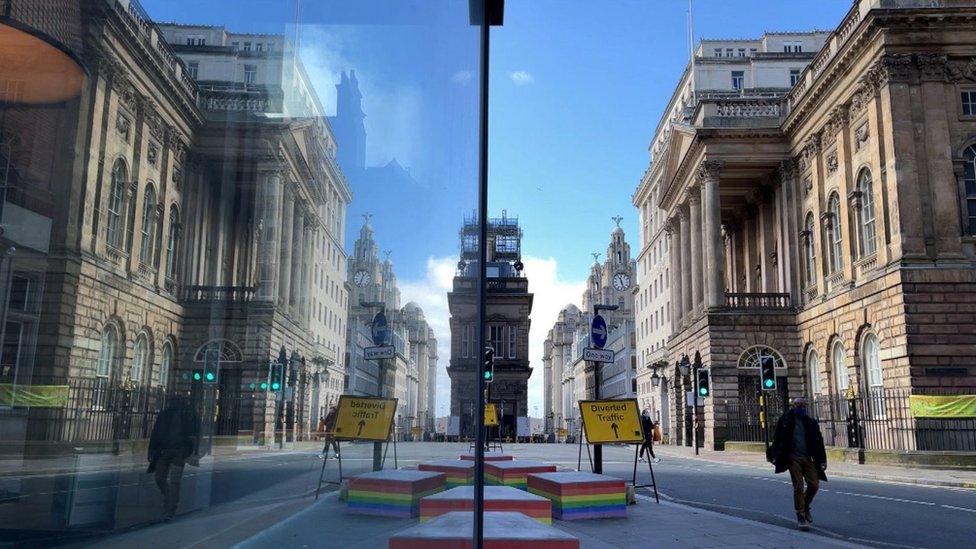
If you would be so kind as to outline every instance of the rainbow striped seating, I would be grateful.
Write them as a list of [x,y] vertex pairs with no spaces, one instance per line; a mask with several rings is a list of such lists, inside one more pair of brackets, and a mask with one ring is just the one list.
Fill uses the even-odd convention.
[[551,499],[553,507],[553,517],[560,520],[576,520],[585,519],[626,517],[626,490],[625,481],[612,477],[590,473],[573,471],[552,473],[530,474],[527,481],[528,492]]
[[[519,512],[484,512],[484,549],[579,549],[580,545],[579,539],[563,530],[542,524]],[[472,547],[471,535],[473,522],[473,512],[449,512],[431,520],[400,531],[389,538],[388,549],[462,549]]]
[[417,468],[421,471],[432,471],[446,474],[446,486],[448,489],[464,485],[469,485],[473,484],[475,461],[453,460],[439,460],[419,464]]
[[421,498],[444,490],[446,479],[444,473],[410,470],[388,470],[365,473],[350,478],[348,486],[347,511],[352,513],[404,518],[412,518],[419,516],[419,505]]
[[500,485],[518,488],[525,490],[527,486],[527,475],[533,473],[555,472],[557,467],[540,461],[522,460],[485,462],[485,474],[486,484]]
[[[485,511],[519,512],[544,524],[551,524],[552,516],[552,506],[550,500],[544,497],[531,494],[525,491],[515,488],[503,486],[485,486],[484,491],[484,507]],[[439,493],[424,497],[420,503],[420,522],[425,522],[446,513],[456,511],[473,511],[474,486],[460,486]]]
[[[484,462],[503,461],[513,461],[513,456],[494,451],[489,451],[484,454]],[[471,461],[475,461],[475,454],[472,452],[460,455],[460,460]]]

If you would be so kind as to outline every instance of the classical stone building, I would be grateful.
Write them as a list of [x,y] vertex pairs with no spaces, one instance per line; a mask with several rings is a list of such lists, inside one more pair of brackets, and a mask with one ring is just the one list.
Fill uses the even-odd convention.
[[681,153],[670,146],[680,133],[694,132],[692,117],[699,101],[706,98],[765,98],[783,96],[798,79],[802,71],[822,47],[829,33],[828,32],[766,33],[756,40],[701,40],[682,75],[657,126],[649,148],[653,159],[632,199],[640,215],[640,252],[637,258],[638,281],[634,288],[636,319],[638,371],[637,395],[642,407],[650,409],[666,435],[670,430],[670,409],[666,367],[677,359],[668,350],[667,341],[672,332],[671,278],[669,241],[665,231],[667,219],[658,205],[662,192],[673,172],[673,164]]
[[582,325],[583,320],[581,311],[574,304],[569,304],[561,310],[554,325],[549,331],[546,338],[543,358],[544,376],[544,419],[546,423],[545,432],[552,433],[559,429],[570,429],[567,419],[576,417],[573,398],[575,383],[573,365],[575,361],[574,347],[578,327]]
[[502,217],[488,219],[487,308],[485,338],[477,337],[478,310],[477,305],[477,284],[479,256],[478,239],[479,234],[478,223],[474,217],[466,218],[460,233],[461,256],[448,299],[451,318],[451,359],[447,370],[451,381],[451,409],[452,423],[457,426],[457,432],[448,434],[464,437],[474,437],[474,411],[477,397],[477,383],[485,345],[491,345],[495,352],[495,377],[489,388],[489,401],[495,403],[500,416],[500,434],[504,437],[528,436],[528,417],[527,382],[532,373],[529,363],[529,332],[533,295],[528,290],[528,280],[522,272],[521,253],[522,234],[517,218],[508,217],[503,210]]
[[[672,332],[667,345],[671,358],[700,352],[712,375],[712,395],[703,406],[705,444],[716,447],[739,435],[746,417],[734,414],[728,404],[756,399],[759,360],[767,356],[775,362],[779,378],[777,401],[796,394],[813,396],[826,431],[829,444],[887,445],[897,449],[937,449],[921,435],[927,424],[907,414],[907,393],[971,390],[976,383],[976,226],[973,222],[976,146],[976,33],[972,32],[976,3],[962,0],[947,7],[928,1],[859,0],[853,6],[788,92],[766,98],[698,97],[687,124],[672,132],[662,151],[663,172],[653,206],[661,209],[670,243],[671,291]],[[886,420],[854,442],[846,436],[844,397],[859,399],[861,417],[881,421],[897,416],[902,424]],[[665,369],[674,410],[684,410],[689,380],[672,365]],[[686,416],[672,413],[675,441],[687,441]]]
[[[49,252],[45,263],[32,259],[31,272],[11,283],[24,288],[30,304],[22,316],[37,318],[22,368],[36,383],[68,384],[70,409],[155,409],[166,390],[189,390],[215,435],[249,435],[256,443],[269,440],[277,414],[289,438],[299,438],[312,429],[324,406],[342,391],[342,371],[335,368],[344,343],[345,301],[341,269],[345,209],[352,197],[334,158],[337,144],[295,54],[280,35],[264,38],[276,46],[262,55],[263,66],[294,69],[285,81],[279,74],[258,82],[249,80],[247,61],[227,42],[233,35],[217,27],[157,26],[135,2],[85,2],[81,12],[79,57],[87,70],[79,98],[49,107],[7,107],[4,133],[19,134],[7,157],[14,166],[30,166],[26,142],[41,144],[54,156],[44,182],[28,169],[22,182],[48,194],[48,206],[31,196],[29,221],[47,227],[50,242],[41,247],[42,232],[32,235],[35,252]],[[268,363],[284,349],[289,359],[285,405],[278,415],[273,400],[256,386],[268,376]],[[138,436],[141,427],[128,424],[101,431],[88,419],[66,426],[46,426],[71,439]],[[294,92],[293,81],[311,97],[306,109],[286,108],[285,102],[270,100]],[[190,374],[194,369],[214,372],[214,384],[194,383]],[[329,256],[336,286],[319,284]],[[184,40],[185,33],[205,34],[207,38]],[[218,76],[215,66],[235,68]],[[29,227],[7,216],[4,222]]]

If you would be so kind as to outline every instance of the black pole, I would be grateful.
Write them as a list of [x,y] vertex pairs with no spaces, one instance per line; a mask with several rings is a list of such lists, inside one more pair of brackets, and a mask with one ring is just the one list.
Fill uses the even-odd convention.
[[472,545],[474,549],[483,549],[484,521],[484,455],[485,451],[484,412],[485,379],[483,374],[484,346],[486,328],[487,290],[486,282],[488,207],[488,154],[490,33],[489,0],[481,0],[480,37],[480,71],[479,126],[479,185],[478,204],[479,238],[478,244],[479,254],[478,279],[478,335],[479,363],[476,369],[477,385],[475,415],[475,430],[477,439],[475,446],[475,461]]
[[[383,455],[383,443],[380,441],[375,441],[373,445],[373,458],[372,471],[379,471],[383,469],[384,456]],[[377,396],[382,397],[387,396],[384,394],[386,373],[387,368],[385,365],[385,361],[381,359],[377,361],[378,369],[378,387]]]
[[696,359],[696,363],[692,365],[693,371],[693,383],[692,387],[693,397],[693,416],[692,420],[693,434],[693,440],[695,455],[699,455],[698,438],[698,370],[698,362]]
[[[593,472],[596,474],[602,474],[602,444],[594,444],[593,457]],[[594,366],[594,379],[595,383],[594,390],[594,400],[599,400],[601,391],[600,390],[601,379],[600,378],[600,369],[601,363],[595,361]]]

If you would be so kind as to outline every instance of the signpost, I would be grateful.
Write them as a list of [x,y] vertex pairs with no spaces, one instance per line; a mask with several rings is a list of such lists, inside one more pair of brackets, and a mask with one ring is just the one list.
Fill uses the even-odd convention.
[[[620,306],[614,305],[594,304],[593,309],[593,318],[591,322],[590,336],[591,348],[584,349],[584,360],[593,364],[594,380],[594,391],[593,398],[598,401],[601,396],[601,364],[614,362],[615,354],[613,350],[603,350],[608,340],[609,331],[606,321],[599,311],[603,310],[612,311],[617,310]],[[602,474],[602,444],[596,443],[593,450],[593,473]]]
[[589,361],[599,363],[612,363],[615,359],[615,352],[612,350],[585,348],[583,351],[583,357],[584,361]]
[[588,443],[594,444],[607,443],[643,443],[644,435],[642,431],[638,404],[636,399],[614,399],[612,400],[598,400],[580,401],[579,405],[584,429]]
[[591,323],[591,330],[590,332],[592,345],[597,349],[603,349],[607,342],[608,336],[608,331],[606,322],[602,315],[596,314]]

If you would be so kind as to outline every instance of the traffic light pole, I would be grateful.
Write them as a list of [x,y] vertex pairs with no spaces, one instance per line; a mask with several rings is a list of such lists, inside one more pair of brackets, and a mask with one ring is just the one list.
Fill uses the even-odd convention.
[[698,438],[698,368],[697,365],[693,367],[693,417],[692,421],[693,433],[693,442],[695,455],[699,455]]
[[[593,466],[592,471],[596,474],[602,474],[602,444],[594,444],[593,455]],[[600,377],[601,364],[598,362],[594,362],[594,379],[595,383],[594,392],[594,400],[599,400],[601,391],[600,390],[601,381]]]

